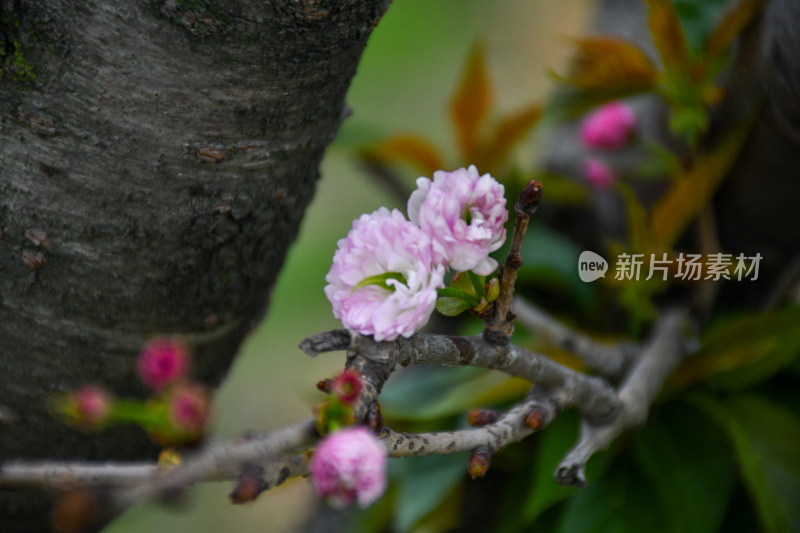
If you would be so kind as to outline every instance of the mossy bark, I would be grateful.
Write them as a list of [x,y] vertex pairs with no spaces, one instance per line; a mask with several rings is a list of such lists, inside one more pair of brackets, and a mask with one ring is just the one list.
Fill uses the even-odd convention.
[[[197,377],[212,385],[222,380],[243,337],[264,314],[271,288],[315,188],[320,160],[345,115],[345,94],[369,34],[387,7],[388,0],[262,0],[134,1],[0,0],[0,45],[6,52],[0,84],[0,361],[0,461],[16,458],[131,459],[154,455],[155,449],[135,427],[85,435],[52,419],[46,405],[52,395],[89,383],[102,383],[120,395],[144,395],[135,373],[135,359],[143,342],[153,335],[181,334],[195,344]],[[0,528],[4,531],[40,531],[46,524],[48,499],[40,493],[0,491]],[[30,68],[23,81],[8,52],[22,58]]]

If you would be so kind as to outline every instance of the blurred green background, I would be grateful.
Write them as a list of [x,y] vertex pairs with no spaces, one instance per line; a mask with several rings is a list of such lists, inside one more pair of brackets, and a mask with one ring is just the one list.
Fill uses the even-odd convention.
[[[470,48],[478,39],[483,38],[496,91],[495,98],[498,111],[510,111],[543,96],[549,85],[546,67],[562,64],[568,51],[566,37],[579,34],[589,15],[589,0],[505,0],[499,3],[482,0],[395,0],[371,37],[347,100],[353,111],[325,156],[318,190],[273,293],[268,316],[243,346],[233,369],[216,396],[213,435],[223,439],[245,431],[271,428],[307,417],[313,405],[323,397],[315,388],[317,380],[334,375],[343,365],[343,353],[328,354],[312,361],[296,347],[305,336],[341,326],[333,317],[322,288],[338,239],[345,237],[353,219],[382,205],[406,209],[396,204],[386,190],[358,168],[352,156],[356,147],[403,131],[421,132],[453,155],[454,149],[448,106]],[[270,490],[249,506],[231,506],[226,499],[232,485],[223,482],[193,488],[185,506],[174,510],[152,503],[137,505],[105,530],[109,533],[152,532],[294,532],[315,503],[309,481],[295,478],[276,490]],[[525,142],[526,151],[517,156],[533,159],[532,142]],[[416,176],[402,176],[411,184]]]

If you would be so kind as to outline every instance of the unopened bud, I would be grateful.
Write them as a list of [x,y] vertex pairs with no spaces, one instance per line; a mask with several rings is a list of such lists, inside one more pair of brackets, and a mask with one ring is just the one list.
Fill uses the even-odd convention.
[[534,213],[538,207],[539,202],[542,196],[542,184],[533,178],[525,187],[519,197],[515,205],[516,209],[524,212],[530,215]]
[[349,405],[353,403],[360,393],[363,387],[360,374],[354,369],[350,368],[345,370],[334,379],[332,386],[332,391],[337,398],[344,404]]
[[319,390],[327,394],[331,392],[333,383],[333,379],[327,378],[317,382],[316,387]]
[[147,343],[139,355],[138,370],[141,380],[149,387],[157,391],[161,391],[167,386],[180,380],[187,374],[190,363],[190,350],[184,342],[177,338],[158,338]]
[[467,421],[470,426],[479,427],[491,424],[497,421],[499,414],[497,411],[490,409],[472,409],[467,415]]
[[499,278],[491,278],[485,285],[486,298],[488,302],[493,302],[499,296],[500,290]]
[[269,488],[267,483],[263,480],[259,472],[252,470],[247,470],[240,475],[233,490],[229,495],[229,499],[232,504],[242,504],[255,501],[260,494]]
[[524,422],[526,426],[533,430],[538,430],[542,428],[544,424],[545,420],[544,414],[538,410],[533,410],[526,415]]
[[187,384],[176,387],[170,394],[169,401],[170,417],[175,428],[186,435],[199,438],[202,434],[209,415],[210,407],[210,395],[203,385],[195,384]]
[[485,476],[491,464],[491,455],[487,446],[480,446],[473,451],[469,459],[468,466],[468,472],[471,478],[474,479]]
[[111,395],[102,388],[97,386],[89,385],[72,392],[68,397],[64,405],[63,411],[70,420],[77,425],[86,429],[94,429],[100,426],[107,421],[113,406],[113,401]]
[[375,401],[368,409],[366,414],[365,421],[370,429],[375,433],[380,432],[383,428],[383,419],[379,403]]

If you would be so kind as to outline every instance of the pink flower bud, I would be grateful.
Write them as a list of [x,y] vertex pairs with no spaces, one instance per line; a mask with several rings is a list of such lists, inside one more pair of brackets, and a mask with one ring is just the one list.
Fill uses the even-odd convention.
[[70,401],[74,410],[76,419],[76,423],[82,426],[92,428],[99,426],[106,421],[111,411],[112,405],[112,399],[109,393],[99,387],[90,385],[81,388],[73,392],[70,397]]
[[201,435],[208,417],[210,408],[210,396],[203,386],[197,384],[179,385],[170,393],[169,402],[170,417],[176,429],[186,434]]
[[327,499],[334,507],[342,508],[357,500],[360,507],[367,507],[379,498],[386,486],[386,453],[384,447],[368,429],[363,427],[350,427],[329,435],[320,444],[313,455],[310,465],[311,480],[318,495]]
[[336,377],[332,384],[332,391],[337,398],[344,404],[349,405],[355,401],[359,394],[362,388],[362,384],[360,374],[355,370],[351,368],[345,370]]
[[580,130],[580,136],[583,142],[591,148],[608,149],[616,149],[626,144],[636,127],[637,121],[636,115],[630,106],[622,102],[617,101],[603,105],[593,112],[583,123]]
[[139,355],[138,369],[141,380],[148,386],[157,391],[183,378],[188,371],[190,354],[188,347],[181,341],[175,338],[160,338],[147,343]]
[[615,180],[615,176],[612,170],[601,160],[594,158],[587,158],[583,164],[583,172],[588,182],[594,187],[598,189],[605,189],[612,185]]

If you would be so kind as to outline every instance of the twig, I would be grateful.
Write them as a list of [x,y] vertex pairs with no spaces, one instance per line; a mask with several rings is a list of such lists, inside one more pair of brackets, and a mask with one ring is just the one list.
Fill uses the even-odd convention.
[[125,486],[141,483],[145,479],[158,475],[160,471],[157,465],[151,462],[120,463],[108,462],[85,463],[48,461],[39,462],[21,461],[11,461],[0,466],[0,486],[17,486],[21,485],[36,486],[43,488],[61,488],[77,485],[102,485]]
[[564,406],[576,406],[588,418],[599,421],[605,420],[614,415],[619,407],[616,392],[604,379],[580,373],[559,364],[546,357],[511,344],[500,346],[489,344],[483,336],[465,337],[421,334],[408,339],[398,339],[398,363],[403,365],[425,363],[429,364],[470,366],[488,368],[526,379],[540,387],[556,391],[564,397]]
[[495,301],[492,313],[485,324],[484,336],[489,343],[498,345],[507,344],[513,332],[513,321],[515,317],[512,308],[515,284],[518,270],[523,264],[521,248],[530,218],[537,209],[542,193],[542,184],[536,180],[531,180],[525,187],[515,204],[515,224],[510,247],[507,257],[503,265],[500,280],[500,292],[498,297]]
[[289,466],[280,464],[282,454],[308,446],[316,436],[315,424],[312,417],[301,422],[283,427],[270,432],[236,441],[213,444],[203,449],[195,455],[188,458],[180,465],[160,476],[148,478],[138,485],[122,491],[117,496],[117,503],[124,508],[140,500],[149,498],[205,480],[235,479],[243,470],[253,466],[262,467],[266,471],[274,471],[277,464],[278,475]]
[[321,353],[348,349],[351,339],[350,333],[345,329],[337,329],[308,337],[299,344],[300,349],[310,356],[315,357]]
[[564,406],[577,406],[588,419],[601,421],[614,416],[619,407],[616,391],[602,378],[579,373],[538,354],[511,344],[500,346],[489,344],[483,335],[466,337],[429,334],[418,334],[408,339],[400,338],[392,342],[375,343],[371,338],[355,335],[348,351],[347,367],[356,369],[362,377],[364,388],[356,408],[356,420],[360,419],[370,404],[375,401],[383,385],[397,365],[422,364],[432,364],[448,366],[470,366],[487,368],[504,372],[512,376],[524,378],[542,388],[555,391],[563,398]]
[[[453,431],[415,434],[401,433],[385,428],[379,436],[384,440],[388,452],[391,457],[423,456],[430,454],[449,454],[470,451],[482,446],[488,447],[490,453],[495,453],[510,443],[521,440],[535,431],[543,430],[556,417],[563,407],[557,396],[553,396],[533,386],[527,398],[512,408],[494,423],[478,428]],[[526,419],[538,420],[536,424],[526,424]],[[535,417],[529,418],[532,413],[536,413]]]
[[585,419],[582,424],[580,440],[559,465],[556,471],[556,479],[562,484],[568,486],[582,486],[586,483],[584,470],[586,462],[594,453],[605,448],[625,430],[643,424],[646,420],[650,405],[662,386],[665,379],[680,361],[684,353],[681,333],[686,317],[683,311],[670,311],[665,314],[658,323],[654,334],[623,383],[619,393],[619,399],[622,408],[614,419],[608,423],[599,425]]
[[524,299],[517,297],[514,302],[513,307],[518,322],[539,334],[546,342],[565,350],[579,357],[587,366],[603,375],[613,379],[620,378],[640,351],[640,347],[636,344],[631,342],[621,342],[613,344],[608,344],[596,341],[580,332],[565,325],[538,307]]

